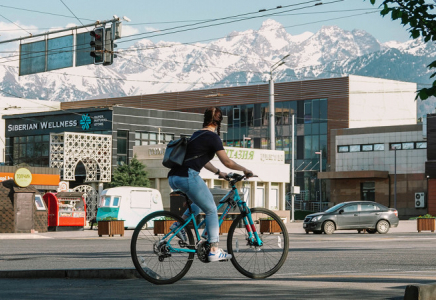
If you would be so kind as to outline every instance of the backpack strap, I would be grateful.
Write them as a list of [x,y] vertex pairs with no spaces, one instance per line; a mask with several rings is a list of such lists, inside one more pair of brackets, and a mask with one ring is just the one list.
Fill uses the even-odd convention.
[[[206,154],[207,153],[202,153],[204,154],[197,155],[195,156],[184,160],[184,162],[192,160],[202,156]],[[189,140],[188,143],[194,140],[200,136],[206,133],[208,131],[205,131],[201,133],[194,138]]]

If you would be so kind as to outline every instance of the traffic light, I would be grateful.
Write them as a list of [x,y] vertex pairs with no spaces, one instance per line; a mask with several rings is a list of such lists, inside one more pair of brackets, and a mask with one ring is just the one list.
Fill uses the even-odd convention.
[[92,39],[90,43],[92,49],[90,53],[91,56],[94,57],[94,64],[99,64],[104,63],[104,52],[105,28],[103,27],[99,27],[90,32]]

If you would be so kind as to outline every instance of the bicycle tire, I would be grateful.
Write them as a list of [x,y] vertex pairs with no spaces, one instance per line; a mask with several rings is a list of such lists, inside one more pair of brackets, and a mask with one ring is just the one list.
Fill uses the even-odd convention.
[[[227,244],[228,253],[232,254],[231,262],[240,273],[250,278],[257,279],[267,278],[277,272],[282,266],[286,260],[289,249],[289,236],[286,227],[278,215],[268,209],[260,208],[251,209],[253,221],[260,238],[264,244],[261,247],[250,245],[248,241],[248,233],[245,226],[238,228],[240,224],[243,225],[242,221],[243,215],[239,215],[232,224],[229,230]],[[271,219],[271,222],[276,222],[269,225],[274,226],[272,230],[261,229],[265,231],[261,233],[260,219]],[[278,234],[269,232],[279,231]]]
[[[164,211],[159,211],[150,214],[143,218],[138,224],[134,231],[131,241],[131,255],[133,263],[136,269],[141,276],[148,281],[154,284],[171,284],[181,279],[187,273],[191,266],[194,258],[194,253],[180,252],[169,252],[167,247],[169,239],[172,235],[163,240],[164,234],[160,235],[157,233],[161,227],[156,221],[161,220],[170,221],[166,224],[171,224],[176,221],[182,224],[182,218],[170,212]],[[186,225],[185,230],[187,236],[188,242],[185,247],[193,247],[194,241],[192,232]],[[182,248],[179,244],[180,239],[175,235],[170,242],[171,247]]]

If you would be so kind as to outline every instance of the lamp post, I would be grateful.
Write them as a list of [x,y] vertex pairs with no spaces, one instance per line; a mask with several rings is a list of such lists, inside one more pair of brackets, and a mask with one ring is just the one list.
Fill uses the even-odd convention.
[[285,59],[291,55],[289,54],[288,54],[271,66],[270,70],[269,91],[269,112],[270,112],[269,116],[270,138],[270,150],[275,150],[275,116],[274,95],[274,86],[273,71],[283,64],[285,64]]
[[397,169],[396,171],[397,162],[396,164],[397,157],[396,153],[397,149],[394,145],[393,147],[394,153],[394,207],[396,210],[397,206]]
[[[322,209],[322,183],[320,178],[318,178],[319,180],[319,185],[320,201],[320,212]],[[320,171],[318,172],[322,172],[322,150],[318,151],[320,152],[315,152],[315,154],[319,154],[320,156],[319,160],[320,166]]]

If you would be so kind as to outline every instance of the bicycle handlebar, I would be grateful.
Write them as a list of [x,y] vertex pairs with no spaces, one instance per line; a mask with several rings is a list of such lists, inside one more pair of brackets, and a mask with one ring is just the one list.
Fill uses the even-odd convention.
[[253,177],[258,177],[258,176],[251,173],[246,176],[247,175],[242,175],[235,173],[228,173],[227,176],[223,177],[219,177],[219,178],[223,178],[224,180],[229,181],[234,180],[235,182],[239,182],[239,181]]

